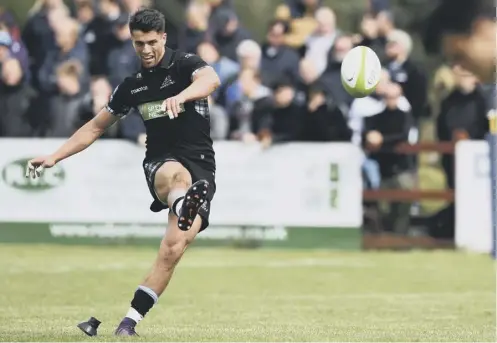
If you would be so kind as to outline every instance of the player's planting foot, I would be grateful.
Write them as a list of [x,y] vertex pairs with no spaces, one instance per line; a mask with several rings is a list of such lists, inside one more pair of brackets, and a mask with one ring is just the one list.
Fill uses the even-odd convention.
[[190,229],[194,221],[201,206],[206,202],[207,198],[208,189],[209,183],[205,180],[199,180],[192,185],[186,193],[183,200],[178,221],[178,226],[181,230],[186,231]]
[[138,336],[138,335],[135,330],[136,322],[133,320],[129,318],[125,317],[121,322],[115,332],[116,337],[117,336]]

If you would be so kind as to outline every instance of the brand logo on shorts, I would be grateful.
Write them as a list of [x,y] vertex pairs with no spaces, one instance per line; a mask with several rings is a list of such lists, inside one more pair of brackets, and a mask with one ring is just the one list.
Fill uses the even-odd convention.
[[25,158],[14,161],[4,166],[1,173],[3,182],[13,188],[29,191],[44,191],[58,186],[62,184],[65,178],[65,171],[58,165],[48,169],[45,169],[41,177],[34,179],[25,177],[25,169],[30,158]]

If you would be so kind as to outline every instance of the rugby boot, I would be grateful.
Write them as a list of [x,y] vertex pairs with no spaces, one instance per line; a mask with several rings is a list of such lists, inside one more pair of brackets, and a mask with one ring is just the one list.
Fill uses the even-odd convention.
[[178,221],[178,227],[184,231],[188,231],[191,227],[196,217],[201,206],[207,201],[209,182],[205,180],[199,180],[192,185],[186,193],[184,197],[182,206],[180,210]]
[[115,331],[115,335],[118,336],[138,336],[138,335],[135,330],[136,322],[130,318],[125,317],[121,322]]

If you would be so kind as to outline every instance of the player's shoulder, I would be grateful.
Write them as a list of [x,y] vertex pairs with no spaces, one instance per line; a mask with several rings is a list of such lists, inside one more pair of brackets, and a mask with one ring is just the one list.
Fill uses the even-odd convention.
[[114,92],[118,91],[119,89],[119,92],[129,92],[133,89],[140,86],[143,82],[143,77],[141,71],[139,71],[124,78],[124,80],[117,86],[115,88]]
[[126,77],[121,84],[122,84],[125,86],[133,86],[137,84],[139,84],[143,82],[143,76],[141,71],[138,71]]
[[176,51],[175,57],[174,58],[175,62],[185,62],[189,60],[197,61],[199,60],[203,60],[197,54],[180,51]]

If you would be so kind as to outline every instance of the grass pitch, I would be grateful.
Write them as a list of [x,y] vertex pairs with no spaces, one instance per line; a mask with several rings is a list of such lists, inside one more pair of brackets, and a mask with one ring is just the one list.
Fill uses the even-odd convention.
[[[137,329],[141,337],[132,340],[139,341],[432,341],[495,342],[496,301],[495,296],[495,268],[489,257],[450,252],[374,253],[357,252],[237,250],[191,248],[177,269],[168,290]],[[155,257],[155,251],[149,248],[16,245],[0,245],[0,341],[120,341],[112,336],[112,331],[126,312],[133,293]],[[86,337],[75,325],[93,315],[102,321],[97,340]]]

